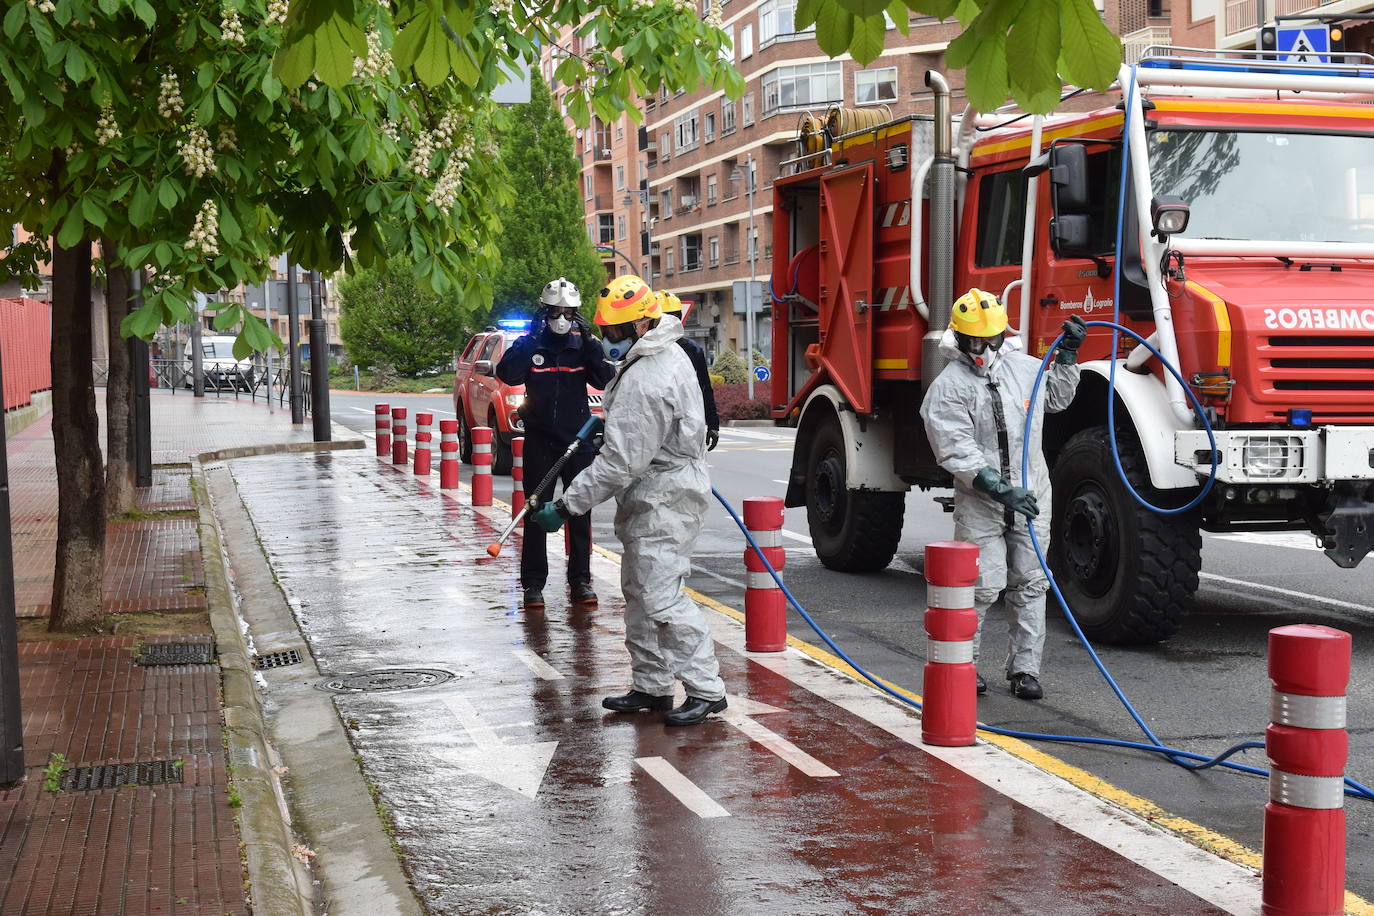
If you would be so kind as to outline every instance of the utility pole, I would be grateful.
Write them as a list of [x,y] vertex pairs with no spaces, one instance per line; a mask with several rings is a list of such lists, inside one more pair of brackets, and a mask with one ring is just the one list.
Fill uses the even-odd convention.
[[327,442],[331,440],[331,422],[329,402],[327,329],[323,314],[322,280],[319,271],[309,271],[309,279],[312,317],[309,322],[309,337],[311,353],[313,438],[317,442]]
[[[20,706],[15,585],[12,550],[12,537],[7,460],[7,441],[0,438],[0,785],[18,784],[24,776],[22,719]],[[0,370],[0,403],[3,403],[3,372]]]
[[747,388],[748,399],[752,402],[754,398],[754,286],[756,279],[756,255],[754,212],[754,173],[751,153],[747,157],[746,185],[749,213],[747,246],[749,266],[749,278],[746,287],[746,312]]
[[304,408],[302,384],[302,369],[300,351],[299,306],[297,292],[297,270],[295,264],[288,261],[287,268],[287,298],[288,328],[290,405],[292,425],[304,424]]
[[[132,390],[130,432],[136,487],[152,487],[152,471],[149,369],[149,347],[147,342],[136,336],[128,340]],[[135,270],[130,273],[131,292],[135,298],[134,309],[142,306],[143,270]],[[201,385],[199,396],[203,396],[203,374],[197,374]]]
[[193,316],[191,328],[191,335],[193,397],[203,398],[205,393],[204,378],[203,351],[201,342],[203,325],[201,307],[201,293],[195,293],[192,304]]

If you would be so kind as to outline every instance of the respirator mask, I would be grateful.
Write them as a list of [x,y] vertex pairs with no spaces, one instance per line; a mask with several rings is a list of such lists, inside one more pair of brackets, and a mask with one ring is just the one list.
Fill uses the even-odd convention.
[[573,316],[576,310],[553,307],[546,310],[546,325],[553,334],[560,336],[568,335],[574,326]]

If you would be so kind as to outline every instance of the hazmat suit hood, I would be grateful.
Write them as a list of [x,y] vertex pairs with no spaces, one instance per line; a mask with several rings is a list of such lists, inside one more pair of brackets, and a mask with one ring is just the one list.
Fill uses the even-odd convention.
[[1020,337],[1016,335],[1008,335],[999,350],[987,350],[982,356],[981,364],[958,347],[956,335],[952,328],[947,328],[941,336],[938,347],[939,353],[951,361],[957,361],[969,367],[979,376],[987,376],[996,364],[1010,354],[1020,352],[1022,348]]
[[635,341],[621,363],[620,367],[622,371],[635,361],[664,351],[684,335],[684,329],[680,319],[673,315],[664,314],[657,325]]

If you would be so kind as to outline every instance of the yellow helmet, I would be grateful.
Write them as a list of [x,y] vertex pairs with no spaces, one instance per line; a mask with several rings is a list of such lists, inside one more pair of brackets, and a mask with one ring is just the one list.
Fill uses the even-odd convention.
[[594,322],[602,326],[612,326],[636,321],[642,318],[661,318],[662,311],[652,290],[641,277],[627,274],[613,279],[599,291]]
[[683,304],[681,300],[677,295],[663,291],[659,291],[656,295],[657,302],[662,312],[666,314],[676,314],[680,316],[683,311]]
[[994,295],[973,287],[954,303],[951,314],[950,328],[958,333],[971,337],[997,337],[1003,335],[1008,326],[1008,318],[1005,308]]

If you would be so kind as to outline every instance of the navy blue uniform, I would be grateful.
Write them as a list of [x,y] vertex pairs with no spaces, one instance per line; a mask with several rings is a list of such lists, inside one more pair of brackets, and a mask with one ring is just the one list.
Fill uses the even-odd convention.
[[684,336],[678,339],[677,343],[689,357],[696,374],[702,394],[707,430],[719,430],[720,424],[718,412],[704,352],[700,345]]
[[[600,390],[610,381],[616,371],[606,358],[601,342],[589,333],[552,334],[541,322],[532,333],[520,337],[506,350],[495,369],[496,376],[507,385],[525,385],[526,399],[520,411],[525,437],[523,464],[525,493],[528,498],[591,415],[587,400],[587,385]],[[536,524],[525,523],[521,560],[521,587],[543,589],[548,575],[546,532]],[[591,516],[583,515],[569,519],[568,532],[570,541],[567,569],[568,584],[590,581]],[[590,446],[585,445],[564,466],[559,476],[565,486],[594,459]],[[539,497],[544,500],[552,499],[556,480]]]

